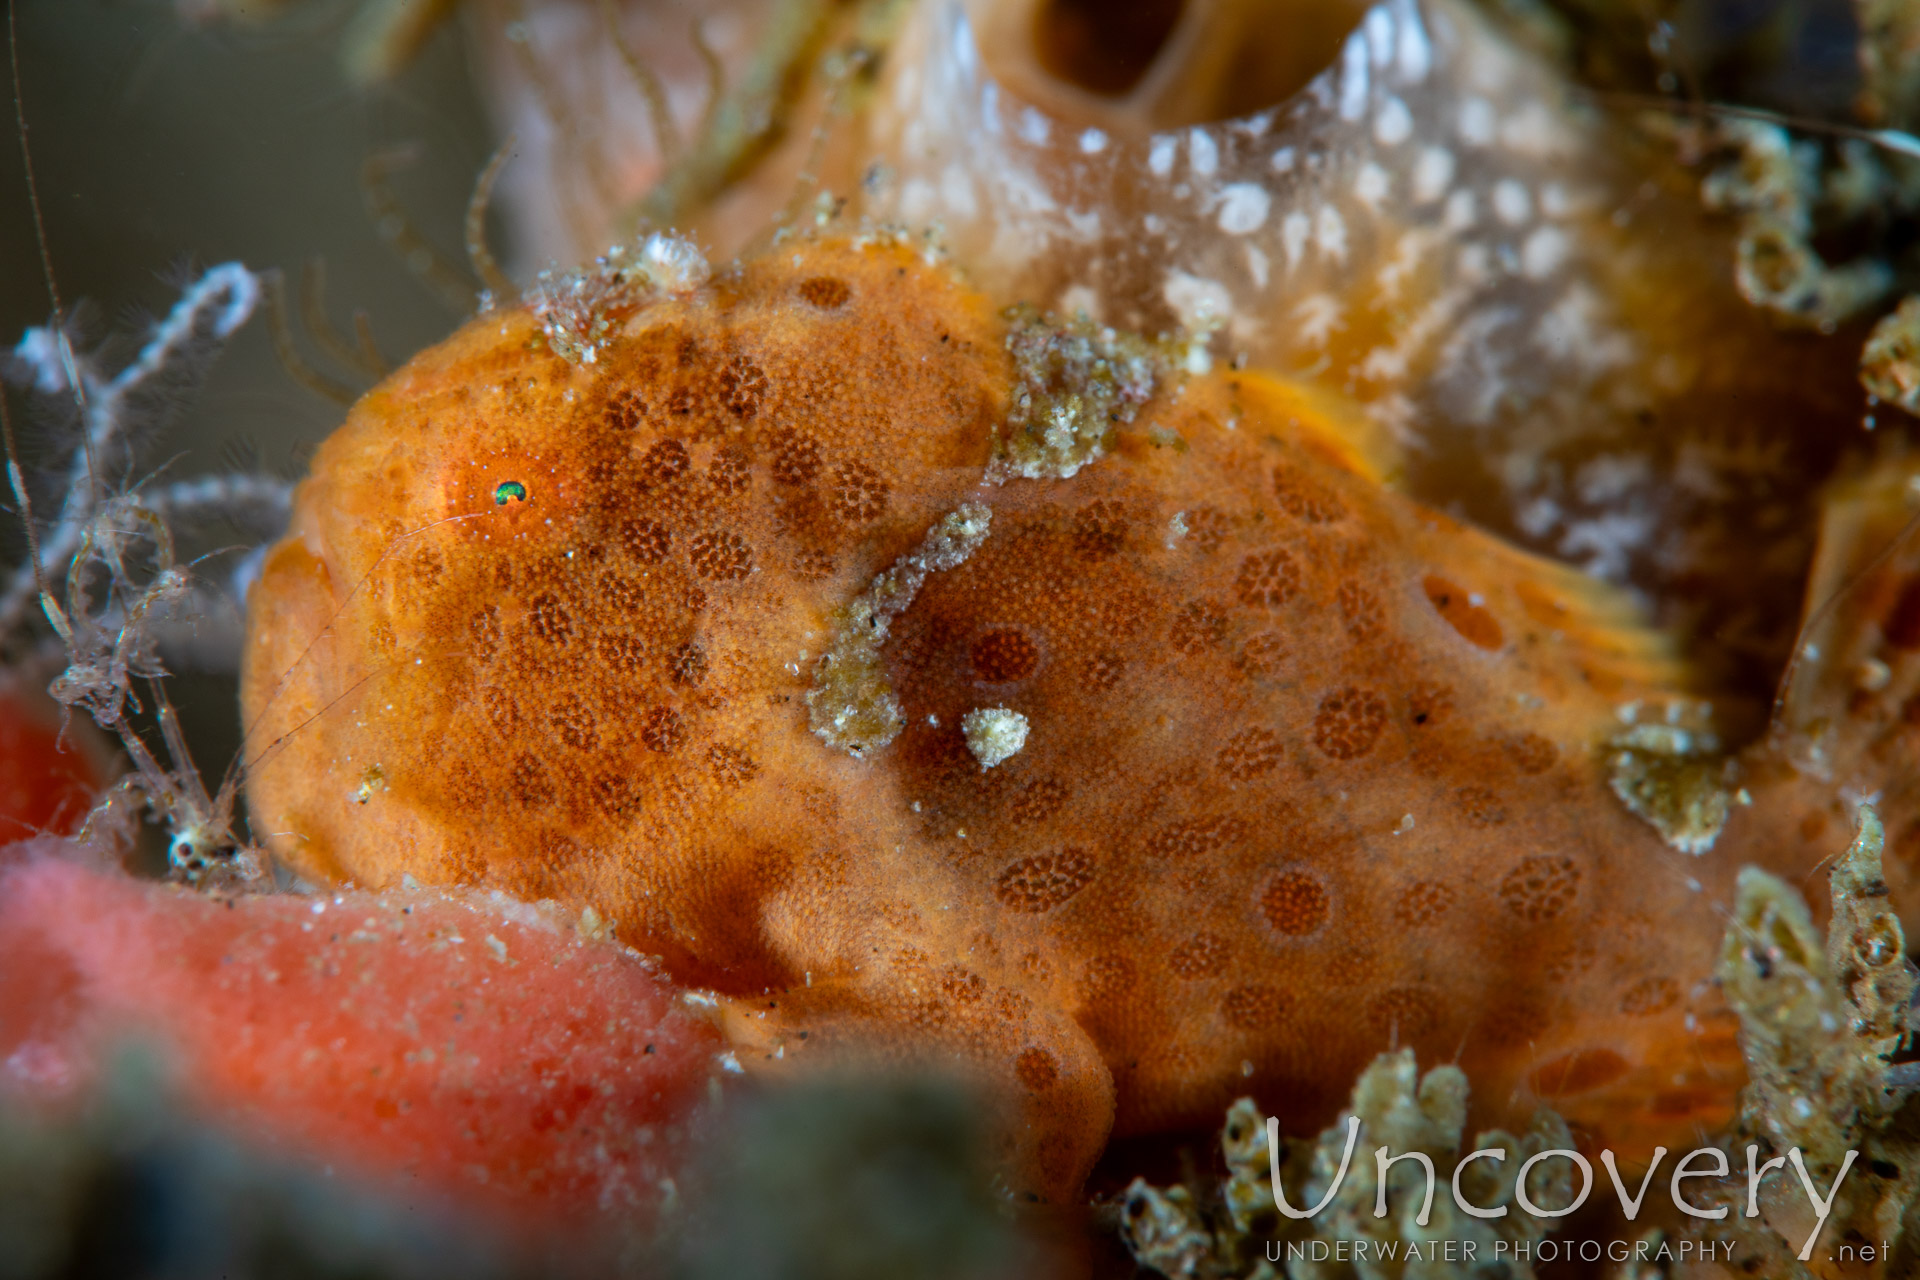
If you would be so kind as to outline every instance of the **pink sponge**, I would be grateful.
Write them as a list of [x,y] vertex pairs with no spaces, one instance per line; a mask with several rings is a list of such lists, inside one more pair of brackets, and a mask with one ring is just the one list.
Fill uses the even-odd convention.
[[188,1094],[227,1122],[374,1176],[401,1175],[541,1221],[653,1207],[668,1189],[722,1048],[717,1032],[685,1008],[677,988],[617,946],[583,940],[535,910],[500,898],[453,899],[425,892],[212,898],[19,847],[0,856],[0,1088],[58,1098],[82,1087],[106,1044],[132,1035],[154,1040],[172,1052]]

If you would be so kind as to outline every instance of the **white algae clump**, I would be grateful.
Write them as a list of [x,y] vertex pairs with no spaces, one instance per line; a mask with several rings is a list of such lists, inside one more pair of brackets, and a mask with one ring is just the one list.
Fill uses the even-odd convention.
[[1006,432],[997,441],[988,479],[1070,477],[1102,454],[1116,427],[1132,421],[1138,408],[1152,395],[1155,382],[1152,348],[1142,339],[1097,326],[1081,314],[1063,324],[1021,306],[1009,312],[1011,327],[1007,342],[1017,377]]
[[1730,797],[1726,782],[1728,765],[1716,736],[1703,728],[1676,723],[1636,723],[1610,741],[1609,783],[1615,794],[1629,810],[1652,825],[1669,845],[1684,853],[1702,855],[1712,847],[1727,820]]
[[[1903,1110],[1917,1081],[1911,1066],[1890,1062],[1908,1034],[1916,977],[1882,872],[1884,833],[1875,811],[1862,804],[1857,837],[1831,871],[1832,919],[1824,945],[1801,894],[1784,881],[1750,866],[1740,874],[1733,920],[1726,935],[1717,976],[1739,1021],[1749,1077],[1738,1127],[1726,1143],[1738,1175],[1752,1154],[1759,1177],[1758,1218],[1745,1218],[1745,1176],[1731,1178],[1717,1195],[1735,1211],[1707,1229],[1732,1228],[1739,1236],[1736,1257],[1757,1262],[1752,1274],[1800,1279],[1822,1273],[1802,1264],[1844,1237],[1892,1243],[1885,1268],[1859,1274],[1914,1275],[1920,1256],[1905,1221],[1920,1191],[1920,1141]],[[1821,1197],[1834,1196],[1825,1222],[1809,1196],[1808,1179]]]
[[543,271],[525,298],[542,324],[550,348],[572,364],[595,365],[599,351],[624,315],[662,297],[686,295],[704,286],[712,275],[708,262],[691,240],[669,234],[652,234],[634,248],[617,244],[586,267],[563,272]]
[[984,770],[990,769],[1019,753],[1026,743],[1030,724],[1024,715],[1005,708],[983,708],[969,712],[963,717],[962,728],[968,746]]
[[[1784,128],[1772,123],[1733,119],[1716,124],[1717,141],[1735,151],[1736,158],[1710,175],[1701,186],[1706,207],[1740,216],[1735,268],[1736,282],[1744,298],[1788,324],[1808,326],[1827,332],[1880,300],[1894,281],[1890,267],[1870,256],[1835,267],[1827,264],[1813,244],[1816,231],[1814,208],[1823,200],[1817,148],[1796,144]],[[1877,168],[1863,159],[1864,180],[1876,189],[1883,179]]]
[[[1304,1219],[1284,1219],[1275,1206],[1267,1128],[1251,1098],[1231,1106],[1221,1140],[1228,1176],[1216,1189],[1179,1186],[1161,1191],[1136,1178],[1122,1201],[1120,1232],[1138,1264],[1170,1277],[1396,1280],[1405,1275],[1435,1280],[1531,1280],[1531,1250],[1556,1224],[1523,1208],[1514,1182],[1523,1164],[1537,1153],[1572,1149],[1572,1135],[1556,1113],[1542,1108],[1524,1136],[1485,1130],[1462,1148],[1469,1091],[1465,1073],[1443,1065],[1420,1076],[1412,1049],[1381,1055],[1358,1077],[1349,1110],[1314,1143],[1284,1141],[1279,1175],[1288,1204],[1297,1212],[1325,1205]],[[1555,1216],[1574,1201],[1573,1166],[1565,1157],[1537,1162],[1528,1173],[1526,1203]],[[1431,1185],[1419,1158],[1398,1159],[1387,1167],[1384,1217],[1374,1213],[1382,1198],[1374,1152],[1384,1145],[1390,1158],[1423,1155],[1435,1171]],[[1449,1189],[1457,1167],[1463,1197],[1482,1210],[1506,1209],[1499,1218],[1471,1217],[1460,1210]],[[1504,1161],[1485,1156],[1462,1165],[1461,1156],[1492,1149],[1505,1153]],[[1279,1265],[1268,1261],[1270,1241],[1282,1256]],[[1347,1159],[1351,1119],[1360,1121]]]
[[1912,414],[1920,415],[1920,294],[1905,299],[1896,311],[1881,319],[1876,325],[1863,351],[1861,361],[1861,383],[1869,393]]
[[881,652],[894,619],[909,607],[929,574],[960,566],[989,535],[992,511],[980,503],[963,504],[936,523],[918,546],[873,580],[868,589],[839,611],[832,640],[816,667],[813,687],[806,695],[810,727],[822,740],[857,757],[890,744],[904,725],[904,716],[882,662]]

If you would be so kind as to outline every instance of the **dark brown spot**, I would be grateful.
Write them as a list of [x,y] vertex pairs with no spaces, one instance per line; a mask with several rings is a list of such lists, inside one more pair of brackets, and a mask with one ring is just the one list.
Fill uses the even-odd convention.
[[772,441],[772,477],[781,485],[796,486],[810,483],[820,471],[822,464],[820,447],[816,439],[809,434],[785,429],[775,434]]
[[1228,945],[1215,934],[1201,932],[1193,935],[1173,949],[1168,955],[1168,968],[1180,979],[1191,981],[1214,977],[1224,969],[1230,957]]
[[1621,1012],[1630,1016],[1651,1016],[1673,1008],[1679,1004],[1681,997],[1680,984],[1673,979],[1662,977],[1650,977],[1635,983],[1622,995],[1620,1006]]
[[624,520],[619,529],[621,544],[628,554],[644,563],[657,563],[665,559],[671,548],[672,532],[667,526],[656,520],[641,517]]
[[1457,789],[1455,796],[1469,825],[1477,829],[1483,829],[1504,824],[1508,818],[1508,812],[1494,791],[1485,787],[1472,786]]
[[738,787],[752,781],[759,773],[759,766],[747,752],[737,747],[725,744],[716,744],[709,748],[707,755],[709,766],[716,782],[724,788]]
[[735,416],[742,419],[751,419],[758,414],[770,391],[770,383],[764,371],[747,356],[737,354],[730,358],[720,372],[720,388],[722,404]]
[[1282,761],[1284,753],[1280,738],[1272,730],[1256,727],[1245,730],[1229,739],[1218,755],[1217,762],[1221,770],[1236,781],[1247,781],[1271,771]]
[[1092,881],[1095,866],[1090,855],[1081,849],[1067,848],[1056,854],[1022,858],[1008,865],[994,880],[995,897],[1010,910],[1034,914],[1047,912],[1071,899]]
[[1282,510],[1297,520],[1312,524],[1330,523],[1342,519],[1346,513],[1345,506],[1328,486],[1291,463],[1279,463],[1273,470],[1272,481],[1276,499]]
[[1363,757],[1371,751],[1388,722],[1385,702],[1370,690],[1349,686],[1323,698],[1316,713],[1314,724],[1314,742],[1323,753],[1336,760],[1349,760]]
[[574,634],[574,625],[571,613],[557,597],[550,593],[544,593],[531,600],[529,607],[529,616],[534,633],[549,643],[562,646],[569,644]]
[[469,630],[471,637],[472,652],[476,660],[482,663],[491,662],[497,653],[503,636],[497,607],[489,605],[474,613],[469,620]]
[[1116,553],[1124,546],[1128,529],[1131,522],[1123,504],[1113,499],[1099,499],[1076,512],[1073,525],[1073,541],[1075,548],[1082,556],[1092,559],[1103,559]]
[[1222,1005],[1222,1011],[1228,1024],[1245,1031],[1260,1031],[1269,1029],[1285,1021],[1293,1002],[1286,992],[1269,985],[1253,984],[1236,987],[1227,993]]
[[801,281],[796,290],[804,301],[820,310],[836,310],[844,306],[849,299],[851,290],[843,280],[833,277],[817,276]]
[[1303,585],[1303,577],[1298,561],[1290,552],[1277,548],[1248,554],[1242,561],[1235,586],[1236,594],[1242,603],[1250,606],[1271,608],[1285,603],[1299,594]]
[[1026,679],[1034,673],[1040,657],[1039,649],[1027,635],[1017,629],[1003,628],[983,634],[972,643],[969,656],[977,679],[989,683],[1008,683]]
[[1385,613],[1378,597],[1374,592],[1350,580],[1342,583],[1336,594],[1336,603],[1348,633],[1359,643],[1371,643],[1385,631]]
[[1563,915],[1576,898],[1583,876],[1573,857],[1562,855],[1535,855],[1523,858],[1501,879],[1498,892],[1508,909],[1530,922],[1546,922]]
[[555,793],[546,767],[538,758],[529,753],[523,752],[515,757],[509,772],[509,791],[523,809],[536,809],[552,803]]
[[744,579],[753,571],[753,557],[751,549],[743,537],[730,531],[714,530],[695,535],[688,543],[689,560],[696,573],[705,578],[727,581]]
[[653,707],[642,718],[640,732],[642,742],[651,750],[660,754],[669,754],[676,750],[684,741],[686,734],[679,714],[670,707]]
[[608,427],[623,433],[634,431],[640,424],[646,411],[646,405],[638,393],[630,388],[618,392],[610,398],[605,410],[605,416]]
[[1086,661],[1085,670],[1089,686],[1096,692],[1104,692],[1113,688],[1119,681],[1125,669],[1124,659],[1112,651],[1099,651]]
[[888,508],[889,488],[877,471],[863,463],[853,462],[834,467],[828,498],[828,506],[833,515],[844,524],[857,527],[878,518]]
[[1009,815],[1014,821],[1026,823],[1041,822],[1053,816],[1066,802],[1070,794],[1066,785],[1055,777],[1044,777],[1029,783],[1009,804]]
[[617,820],[629,818],[639,813],[641,808],[641,796],[639,783],[635,778],[622,773],[607,771],[599,774],[594,778],[591,789],[594,803],[606,817]]
[[1213,816],[1175,821],[1158,829],[1145,842],[1145,850],[1155,858],[1184,859],[1210,854],[1231,846],[1245,839],[1248,827],[1244,821],[1233,817]]
[[549,712],[549,719],[556,732],[568,746],[584,751],[595,750],[599,744],[597,721],[591,710],[577,694],[563,693],[555,702]]
[[1203,599],[1187,602],[1176,612],[1170,631],[1170,640],[1175,649],[1185,654],[1194,655],[1219,647],[1225,638],[1227,618],[1221,607],[1212,601]]
[[686,473],[692,465],[685,445],[677,439],[660,440],[648,448],[639,461],[641,471],[651,485],[664,485],[670,483]]
[[1412,882],[1401,894],[1393,911],[1397,922],[1408,927],[1419,927],[1437,921],[1450,910],[1455,899],[1455,892],[1446,884],[1430,880]]
[[1327,921],[1330,908],[1330,895],[1322,882],[1316,877],[1305,872],[1294,870],[1281,873],[1272,880],[1262,895],[1260,903],[1263,915],[1277,932],[1291,936],[1303,936],[1315,932]]
[[700,644],[690,642],[676,647],[669,659],[669,676],[674,683],[689,686],[698,686],[705,680],[708,670],[708,661]]
[[737,494],[745,491],[751,483],[750,467],[744,454],[734,448],[726,448],[717,453],[708,467],[708,479],[714,490],[724,494]]
[[480,700],[489,721],[498,733],[505,737],[516,731],[522,725],[522,717],[518,701],[506,690],[488,685],[480,690]]
[[1396,1036],[1403,1043],[1410,1038],[1427,1034],[1439,1024],[1438,1011],[1432,995],[1417,986],[1395,986],[1381,992],[1367,1003],[1368,1022],[1376,1031]]

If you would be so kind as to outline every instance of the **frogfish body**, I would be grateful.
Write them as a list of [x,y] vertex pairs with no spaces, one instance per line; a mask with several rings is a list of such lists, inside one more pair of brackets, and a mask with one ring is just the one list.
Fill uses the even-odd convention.
[[1732,1022],[1710,982],[1733,877],[1746,858],[1811,862],[1797,842],[1737,840],[1746,812],[1706,854],[1682,852],[1620,802],[1605,766],[1625,707],[1686,708],[1687,678],[1669,646],[1609,589],[1442,516],[1389,488],[1365,421],[1325,394],[1250,371],[1186,372],[1175,357],[1093,328],[1001,312],[904,242],[873,237],[791,241],[710,280],[605,291],[556,322],[554,301],[485,314],[371,392],[321,450],[253,595],[244,685],[254,830],[302,874],[328,882],[481,884],[597,912],[683,984],[712,993],[744,1066],[773,1073],[829,1063],[937,1065],[973,1074],[992,1098],[1016,1187],[1056,1199],[1075,1190],[1110,1135],[1208,1124],[1247,1091],[1291,1127],[1326,1122],[1371,1056],[1397,1044],[1466,1067],[1488,1121],[1551,1103],[1591,1142],[1630,1152],[1724,1124],[1741,1078]]

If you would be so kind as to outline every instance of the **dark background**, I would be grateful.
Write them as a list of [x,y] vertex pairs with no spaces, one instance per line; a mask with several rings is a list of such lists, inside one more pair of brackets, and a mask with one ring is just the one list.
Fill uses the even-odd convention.
[[[180,285],[202,268],[234,258],[257,270],[279,266],[294,285],[309,257],[325,260],[329,313],[343,331],[364,308],[385,356],[394,364],[449,332],[463,318],[411,274],[379,237],[363,202],[359,170],[368,157],[398,144],[417,143],[418,161],[391,182],[419,231],[461,263],[465,202],[493,144],[471,81],[459,23],[443,28],[417,64],[392,85],[369,91],[351,89],[338,64],[339,34],[351,7],[336,0],[311,0],[267,25],[191,24],[165,0],[10,0],[25,119],[47,242],[46,260],[36,240],[7,65],[0,71],[0,350],[10,350],[26,327],[45,323],[53,310],[46,274],[89,342],[114,334],[136,336],[177,299]],[[262,316],[239,332],[201,390],[181,397],[144,458],[176,478],[240,467],[296,478],[308,450],[340,422],[344,410],[293,381],[276,359]],[[217,776],[239,744],[233,679],[187,672],[176,683],[176,694],[203,770]],[[72,440],[15,388],[9,398],[30,468],[60,466]],[[16,520],[0,515],[0,561],[10,566],[24,556]],[[303,337],[308,359],[328,367]]]

